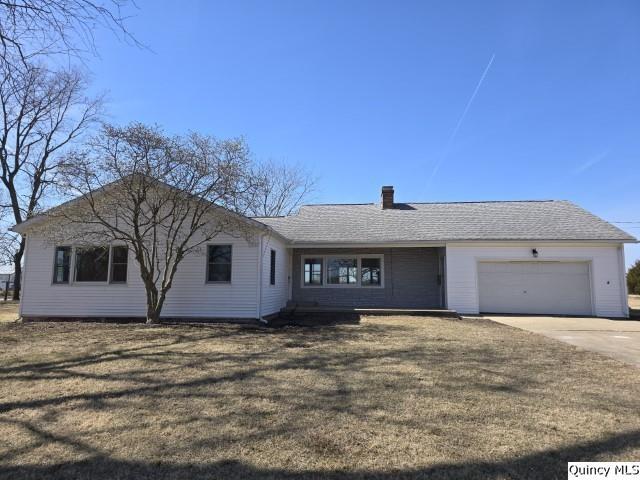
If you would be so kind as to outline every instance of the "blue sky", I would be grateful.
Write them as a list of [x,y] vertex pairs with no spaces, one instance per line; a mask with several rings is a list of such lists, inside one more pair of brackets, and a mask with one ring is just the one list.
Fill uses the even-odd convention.
[[[257,159],[273,159],[306,165],[320,179],[313,202],[377,202],[381,184],[393,184],[399,201],[448,201],[517,199],[569,199],[611,221],[639,222],[625,225],[630,233],[640,237],[640,5],[637,1],[438,2],[434,1],[206,1],[164,2],[139,0],[129,27],[152,51],[130,47],[107,32],[98,32],[96,41],[100,56],[86,61],[93,76],[93,90],[108,92],[108,110],[113,123],[140,121],[159,124],[172,133],[195,130],[223,137],[244,135]],[[640,256],[640,246],[627,246],[627,264]]]

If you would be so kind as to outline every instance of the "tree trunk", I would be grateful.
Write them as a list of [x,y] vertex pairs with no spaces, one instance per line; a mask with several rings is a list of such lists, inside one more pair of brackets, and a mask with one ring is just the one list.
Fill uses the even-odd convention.
[[147,302],[146,324],[160,324],[160,316],[161,308],[158,308],[157,301],[158,294],[156,286],[153,282],[152,277],[148,272],[142,263],[138,262],[141,267],[141,273],[142,279],[145,285],[146,300]]
[[156,292],[150,296],[155,299],[155,302],[148,302],[147,311],[147,317],[146,324],[160,324],[160,315],[166,296],[166,291],[162,290],[160,293]]
[[160,322],[160,310],[155,308],[156,307],[148,306],[147,311],[146,320],[146,324],[159,324]]
[[14,279],[13,300],[17,301],[20,300],[21,287],[22,267],[22,260],[24,252],[25,246],[25,239],[21,237],[20,245],[18,249],[14,255]]

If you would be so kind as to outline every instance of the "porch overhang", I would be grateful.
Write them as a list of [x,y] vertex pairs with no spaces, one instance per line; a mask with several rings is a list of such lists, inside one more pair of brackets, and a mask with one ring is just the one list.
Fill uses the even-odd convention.
[[397,241],[393,242],[311,242],[297,242],[291,241],[287,244],[287,248],[292,249],[310,249],[314,248],[323,249],[351,248],[349,249],[365,248],[369,249],[374,248],[409,248],[432,247],[434,248],[447,246],[445,241],[411,241],[401,242]]

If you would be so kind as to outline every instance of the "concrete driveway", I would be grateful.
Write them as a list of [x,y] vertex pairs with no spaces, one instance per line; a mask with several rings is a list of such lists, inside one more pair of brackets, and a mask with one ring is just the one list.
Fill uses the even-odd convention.
[[589,350],[604,354],[627,363],[640,367],[640,320],[634,320],[594,318],[586,318],[539,316],[522,316],[488,315],[484,317],[503,324],[519,328],[543,335]]

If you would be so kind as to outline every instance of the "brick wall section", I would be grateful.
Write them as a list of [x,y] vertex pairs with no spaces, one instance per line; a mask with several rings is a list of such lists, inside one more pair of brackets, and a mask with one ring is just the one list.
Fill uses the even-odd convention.
[[[378,308],[441,308],[440,286],[438,284],[438,248],[388,248],[386,249],[293,249],[292,298],[293,302],[316,302],[320,306]],[[345,255],[370,254],[384,254],[384,288],[342,287],[301,287],[302,274],[301,257],[309,255],[330,255],[333,254]]]

